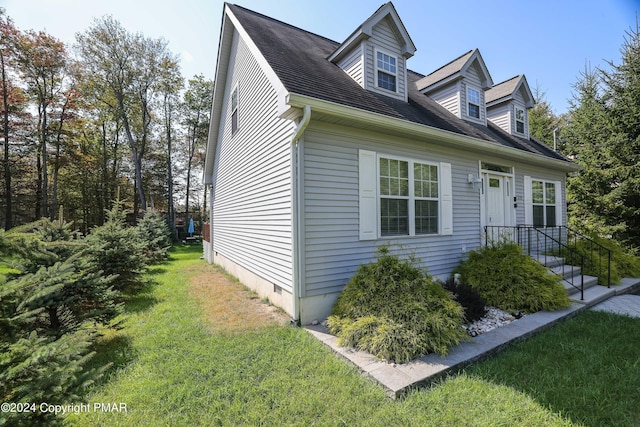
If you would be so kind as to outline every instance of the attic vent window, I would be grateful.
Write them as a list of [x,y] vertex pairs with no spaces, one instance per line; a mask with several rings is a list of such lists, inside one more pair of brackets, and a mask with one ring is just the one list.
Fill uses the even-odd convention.
[[231,115],[232,135],[233,135],[237,132],[238,126],[238,85],[233,90],[231,96]]
[[377,66],[377,86],[384,89],[396,92],[396,58],[381,52],[377,52],[376,56],[377,60],[376,62]]
[[468,117],[480,118],[480,98],[479,91],[472,88],[467,88]]
[[519,134],[524,134],[525,130],[525,114],[524,110],[516,107],[515,111],[516,121],[516,132],[521,133]]

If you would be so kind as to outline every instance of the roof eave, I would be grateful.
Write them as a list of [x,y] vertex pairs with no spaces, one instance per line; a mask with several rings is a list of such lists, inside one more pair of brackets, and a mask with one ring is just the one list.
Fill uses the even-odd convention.
[[315,113],[321,113],[342,118],[348,117],[355,122],[386,128],[395,133],[413,137],[424,138],[445,144],[450,147],[457,147],[488,154],[501,154],[507,158],[515,160],[525,161],[529,164],[534,164],[568,172],[578,171],[580,168],[577,164],[567,161],[555,159],[540,154],[532,153],[491,142],[445,130],[356,108],[304,95],[289,92],[286,99],[286,104],[293,108],[303,108],[308,105]]

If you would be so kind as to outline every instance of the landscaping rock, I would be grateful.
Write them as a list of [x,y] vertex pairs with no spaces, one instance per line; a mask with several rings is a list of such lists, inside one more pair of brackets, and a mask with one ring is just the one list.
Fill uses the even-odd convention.
[[467,325],[463,325],[464,328],[470,336],[474,337],[510,323],[524,315],[518,312],[516,316],[494,307],[487,307],[485,315],[479,320]]

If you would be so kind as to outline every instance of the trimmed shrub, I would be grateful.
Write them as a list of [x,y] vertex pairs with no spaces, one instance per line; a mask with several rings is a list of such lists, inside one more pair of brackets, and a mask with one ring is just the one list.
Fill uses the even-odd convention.
[[467,260],[462,263],[457,270],[461,275],[463,281],[477,291],[487,304],[511,312],[535,312],[541,310],[555,310],[567,308],[570,303],[568,296],[558,277],[530,257],[524,254],[521,247],[512,242],[498,242],[471,252]]
[[425,354],[435,352],[443,355],[467,336],[462,328],[463,318],[463,308],[454,300],[452,295],[408,260],[401,260],[398,256],[390,255],[387,247],[381,247],[377,261],[359,268],[339,297],[328,320],[328,326],[331,332],[338,336],[340,345],[353,347],[371,353],[382,359],[403,363]]
[[481,319],[486,314],[486,304],[484,300],[477,291],[462,282],[456,283],[453,277],[449,277],[446,281],[441,283],[444,288],[453,294],[455,298],[462,306],[464,310],[465,318],[468,323],[472,323],[477,320]]
[[[640,258],[629,253],[616,241],[592,235],[590,237],[597,243],[610,250],[611,250],[611,284],[619,284],[621,279],[625,277],[640,277]],[[572,247],[585,257],[585,265],[584,272],[585,274],[598,277],[598,284],[607,286],[607,254],[588,241],[582,240],[578,240]],[[564,253],[566,264],[579,265],[579,260]]]

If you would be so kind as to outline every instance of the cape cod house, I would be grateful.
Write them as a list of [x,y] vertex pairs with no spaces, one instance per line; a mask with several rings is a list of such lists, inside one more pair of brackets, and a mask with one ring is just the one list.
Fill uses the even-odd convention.
[[552,226],[566,223],[565,177],[578,166],[530,136],[527,112],[534,102],[526,80],[522,75],[495,85],[478,49],[468,52],[426,76],[408,69],[407,63],[417,50],[391,2],[382,5],[341,44],[233,4],[225,4],[218,51],[214,98],[204,177],[210,191],[210,227],[204,242],[205,258],[222,266],[259,294],[282,308],[295,320],[303,324],[328,316],[339,293],[359,266],[374,259],[378,247],[388,243],[393,251],[415,255],[432,276],[448,276],[468,251],[481,246],[484,226],[531,224]]

